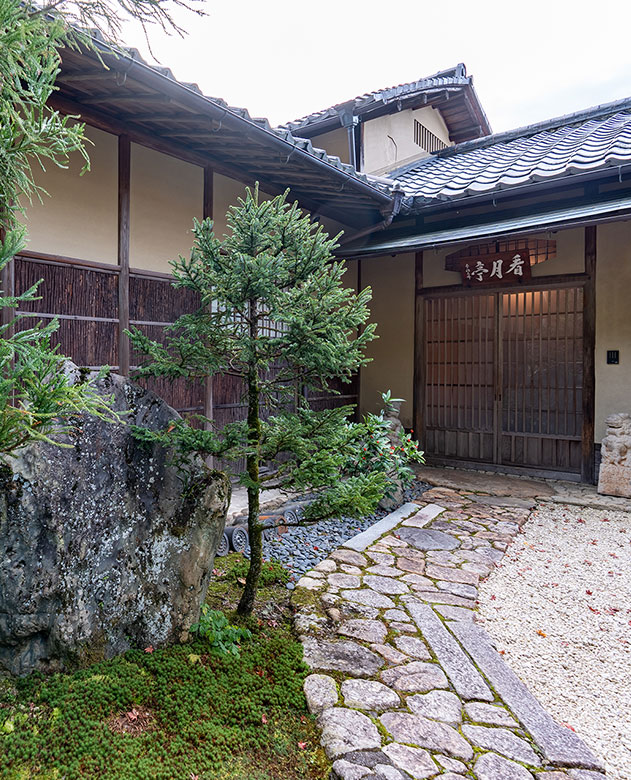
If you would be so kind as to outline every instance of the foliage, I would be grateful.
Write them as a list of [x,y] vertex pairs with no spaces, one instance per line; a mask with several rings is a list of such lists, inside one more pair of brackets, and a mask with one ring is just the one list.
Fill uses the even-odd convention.
[[191,627],[191,632],[206,640],[214,652],[221,656],[230,655],[239,656],[239,643],[252,638],[251,631],[231,624],[222,612],[217,610],[211,610],[208,605],[203,604],[199,621]]
[[[181,258],[172,263],[176,286],[198,293],[201,307],[180,317],[167,332],[166,344],[153,341],[137,328],[130,333],[133,347],[146,356],[140,375],[203,381],[209,376],[229,373],[243,378],[249,418],[218,431],[203,417],[196,426],[182,420],[157,433],[136,429],[137,436],[173,447],[180,457],[192,453],[216,455],[229,460],[246,459],[247,468],[239,477],[248,490],[248,527],[252,556],[239,612],[250,614],[262,564],[261,525],[259,519],[259,493],[262,486],[316,491],[319,499],[310,511],[356,515],[374,509],[387,484],[383,474],[350,474],[340,485],[340,466],[357,451],[357,436],[348,423],[349,408],[320,411],[309,409],[304,391],[328,388],[332,380],[350,381],[355,371],[369,360],[364,355],[365,346],[375,338],[375,324],[366,324],[371,293],[369,287],[358,293],[342,285],[345,263],[335,260],[336,239],[329,236],[283,194],[267,201],[259,199],[258,186],[228,211],[228,234],[221,240],[215,236],[211,219],[194,225],[195,243],[190,259]],[[275,466],[271,476],[259,475],[262,462]],[[273,409],[271,418],[261,419],[261,404]]]
[[[0,0],[0,190],[0,272],[26,245],[26,233],[19,220],[27,204],[47,193],[37,181],[36,171],[50,165],[66,168],[72,153],[82,156],[86,170],[90,163],[85,149],[84,126],[48,106],[61,63],[60,50],[65,46],[97,48],[95,40],[71,24],[94,27],[106,35],[117,32],[123,19],[134,18],[144,24],[154,21],[166,28],[174,26],[170,11],[163,0],[57,0],[38,6],[27,0]],[[0,325],[0,453],[6,454],[31,441],[52,441],[62,434],[71,431],[80,413],[93,413],[112,420],[118,419],[108,408],[108,403],[86,383],[69,375],[65,359],[53,345],[57,321],[26,328],[23,316]],[[15,295],[0,294],[0,309],[16,308],[36,299],[37,284],[25,292]],[[185,4],[181,0],[170,0],[176,6]]]
[[[33,327],[20,329],[27,317],[19,317],[0,327],[0,454],[11,454],[18,448],[30,442],[41,441],[60,444],[59,436],[72,432],[81,414],[89,413],[113,422],[120,418],[110,407],[110,399],[99,394],[93,386],[71,371],[67,360],[51,342],[58,327],[57,320],[44,325],[39,322]],[[18,239],[19,230],[9,231],[6,241],[0,243],[0,271],[22,245],[13,243]],[[0,308],[15,308],[36,298],[37,284],[25,292],[13,297],[0,296]]]
[[[288,570],[278,560],[271,560],[263,563],[260,576],[259,584],[264,587],[271,585],[278,584],[285,585],[289,580],[290,575]],[[229,568],[227,575],[237,582],[246,578],[249,566],[248,562],[242,558]]]
[[[271,630],[268,626],[257,631],[256,641],[245,645],[240,657],[209,654],[205,639],[149,653],[138,650],[71,674],[34,675],[3,687],[0,680],[0,776],[11,780],[19,778],[65,778],[69,780],[157,780],[187,779],[242,780],[246,778],[265,780],[324,780],[326,767],[314,721],[307,713],[302,686],[307,670],[302,661],[302,648],[285,627]],[[136,726],[135,713],[147,713],[147,728],[123,733],[115,724]]]

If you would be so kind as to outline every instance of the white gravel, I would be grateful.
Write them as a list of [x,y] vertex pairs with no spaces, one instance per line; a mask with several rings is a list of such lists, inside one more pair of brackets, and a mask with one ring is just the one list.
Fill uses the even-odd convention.
[[540,504],[525,527],[525,532],[517,537],[501,563],[480,588],[480,619],[496,642],[505,659],[555,719],[573,728],[606,763],[609,780],[629,780],[631,776],[631,517],[629,513]]

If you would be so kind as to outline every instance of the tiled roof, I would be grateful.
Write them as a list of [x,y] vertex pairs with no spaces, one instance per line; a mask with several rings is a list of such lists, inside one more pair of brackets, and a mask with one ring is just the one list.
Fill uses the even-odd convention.
[[472,77],[466,75],[466,68],[461,62],[456,67],[441,71],[431,76],[410,82],[362,94],[348,101],[335,105],[281,125],[282,128],[295,132],[299,132],[330,119],[338,118],[341,108],[351,109],[354,115],[360,115],[379,105],[406,98],[416,94],[454,89],[459,89],[472,84]]
[[160,75],[183,89],[193,92],[219,107],[232,116],[251,124],[285,142],[290,146],[307,154],[372,188],[382,195],[391,195],[392,186],[386,179],[374,177],[356,170],[352,165],[342,162],[338,156],[330,155],[323,149],[314,146],[310,140],[295,136],[286,128],[273,128],[268,119],[252,117],[246,108],[231,106],[224,99],[205,95],[198,84],[179,81],[170,68],[151,64],[146,61],[137,49],[130,47],[115,47],[105,41],[98,30],[91,30],[89,33],[101,50],[112,53],[118,58],[124,58]]
[[614,167],[631,162],[631,98],[516,130],[456,145],[390,174],[405,191],[408,210],[440,200],[448,201],[588,172],[607,167]]

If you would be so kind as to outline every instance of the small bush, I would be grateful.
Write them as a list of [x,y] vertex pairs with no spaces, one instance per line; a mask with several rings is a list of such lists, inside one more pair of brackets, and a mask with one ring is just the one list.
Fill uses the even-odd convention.
[[199,622],[191,626],[191,632],[208,641],[213,652],[220,656],[232,655],[238,658],[239,654],[239,642],[251,639],[252,635],[249,630],[231,624],[222,612],[217,610],[212,610],[204,603]]

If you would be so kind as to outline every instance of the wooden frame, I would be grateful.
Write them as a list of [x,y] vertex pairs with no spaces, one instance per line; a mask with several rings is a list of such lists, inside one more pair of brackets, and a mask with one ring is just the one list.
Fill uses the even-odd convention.
[[423,251],[415,253],[415,292],[414,315],[414,353],[413,376],[413,416],[414,438],[423,444],[424,436],[425,375],[425,350],[423,280]]
[[583,335],[583,416],[581,482],[593,484],[595,480],[595,464],[594,441],[595,417],[595,331],[596,309],[596,271],[597,249],[597,229],[596,224],[585,228],[585,269],[586,280],[584,286]]
[[118,139],[118,255],[119,277],[119,315],[118,338],[119,373],[125,376],[129,376],[130,362],[130,343],[125,331],[129,329],[130,323],[129,285],[130,265],[129,249],[130,245],[130,183],[131,143],[128,135],[121,135]]

